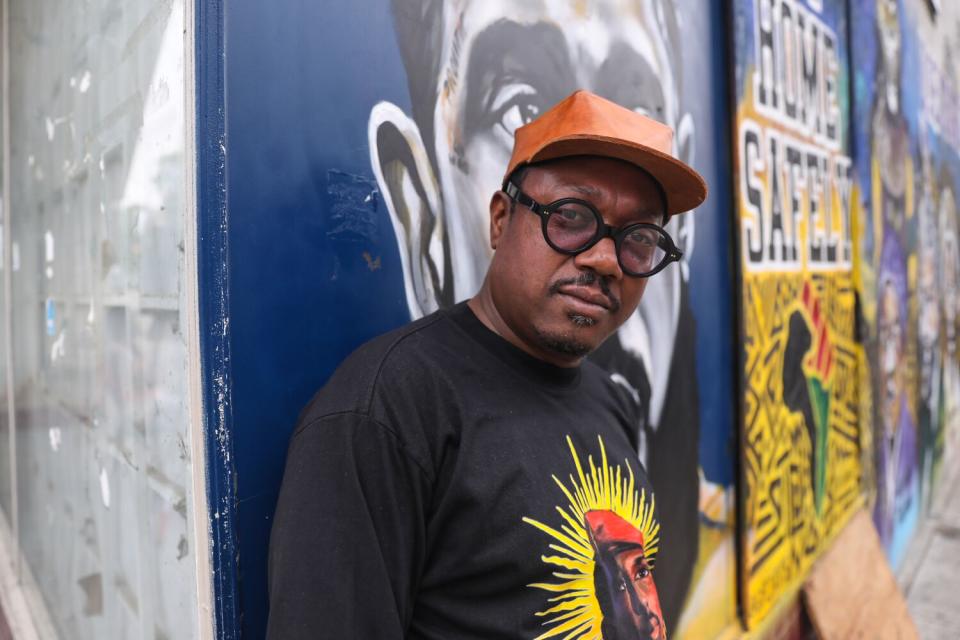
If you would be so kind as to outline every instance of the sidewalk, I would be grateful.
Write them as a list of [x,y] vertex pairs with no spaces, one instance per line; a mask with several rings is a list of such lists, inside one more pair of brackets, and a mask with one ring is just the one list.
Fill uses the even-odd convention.
[[922,640],[955,640],[960,628],[960,462],[955,460],[952,469],[945,469],[941,485],[941,495],[936,498],[929,517],[923,519],[912,541],[898,576],[898,580]]

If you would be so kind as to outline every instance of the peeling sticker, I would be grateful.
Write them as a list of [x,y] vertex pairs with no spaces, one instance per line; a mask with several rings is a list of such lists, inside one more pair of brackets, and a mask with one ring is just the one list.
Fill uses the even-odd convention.
[[110,492],[109,477],[105,468],[101,467],[99,478],[101,492],[101,496],[104,506],[109,509],[110,505]]
[[45,270],[46,279],[52,279],[54,274],[52,263],[55,261],[55,240],[51,231],[47,230],[44,234],[44,252],[46,265]]
[[48,117],[45,120],[46,135],[47,133],[48,140],[53,141],[55,134],[55,125],[53,121]]
[[45,258],[46,262],[53,262],[55,257],[55,242],[54,237],[51,231],[47,230],[44,234]]
[[81,93],[86,93],[89,89],[91,85],[91,74],[89,70],[86,70],[80,79],[78,88]]
[[98,573],[93,573],[78,579],[78,583],[84,594],[83,614],[87,616],[95,616],[103,614],[103,602],[104,604],[102,574]]
[[65,339],[65,332],[61,331],[59,335],[52,345],[50,357],[52,363],[56,363],[61,358],[65,355],[65,349],[64,345]]
[[62,441],[62,430],[58,427],[51,427],[49,430],[49,438],[51,450],[55,452],[59,451],[60,446]]
[[45,308],[46,330],[47,335],[51,337],[56,335],[56,307],[54,301],[49,297],[45,302]]

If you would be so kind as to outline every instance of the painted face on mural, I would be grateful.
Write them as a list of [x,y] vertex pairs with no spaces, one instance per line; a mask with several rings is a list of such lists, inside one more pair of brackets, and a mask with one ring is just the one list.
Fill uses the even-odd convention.
[[882,283],[878,320],[878,342],[880,350],[881,391],[883,395],[884,418],[888,423],[890,433],[896,428],[900,412],[901,392],[901,372],[903,368],[903,330],[900,309],[900,299],[894,282],[888,279]]
[[960,314],[960,296],[957,291],[960,286],[960,246],[958,242],[956,202],[951,188],[947,187],[943,189],[940,195],[938,216],[941,259],[940,263],[942,288],[943,317],[948,349],[955,352],[956,342],[957,319]]
[[878,0],[876,16],[884,71],[885,82],[884,90],[887,105],[891,112],[899,113],[899,94],[898,89],[900,74],[900,58],[901,38],[897,7],[897,0]]
[[[675,130],[675,153],[689,164],[693,159],[693,118],[680,112],[678,29],[672,2],[609,0],[589,3],[567,0],[515,3],[484,0],[395,0],[393,5],[397,36],[411,88],[412,114],[386,102],[378,103],[370,115],[369,136],[373,168],[391,213],[403,263],[408,306],[414,319],[473,295],[478,291],[491,258],[488,205],[491,194],[499,188],[512,148],[514,131],[580,87],[671,125]],[[680,289],[685,266],[671,267],[651,279],[639,312],[627,320],[632,338],[624,346],[645,360],[653,393],[651,412],[656,415],[665,392],[680,309]],[[693,216],[676,216],[667,229],[687,257],[693,245]]]
[[[921,364],[926,367],[931,358],[926,354],[933,351],[936,347],[940,332],[940,293],[938,283],[938,268],[939,254],[936,211],[933,198],[937,188],[930,158],[925,155],[923,159],[922,184],[923,188],[921,203],[918,209],[918,269],[917,292],[919,321],[918,326],[918,334],[920,345],[924,351]],[[929,377],[925,369],[921,381],[923,385]],[[929,394],[929,389],[924,389],[925,393]]]

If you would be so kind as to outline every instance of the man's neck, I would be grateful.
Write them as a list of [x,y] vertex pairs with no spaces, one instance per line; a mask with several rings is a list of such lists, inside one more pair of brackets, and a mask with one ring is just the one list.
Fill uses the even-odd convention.
[[485,283],[477,294],[466,303],[481,322],[489,329],[513,345],[537,359],[558,367],[570,368],[579,366],[584,359],[556,353],[547,349],[539,348],[526,342],[512,329],[499,312]]

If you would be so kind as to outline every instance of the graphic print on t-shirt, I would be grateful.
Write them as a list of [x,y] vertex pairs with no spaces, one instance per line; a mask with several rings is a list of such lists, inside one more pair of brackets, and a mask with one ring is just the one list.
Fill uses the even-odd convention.
[[652,572],[659,543],[659,526],[654,517],[654,499],[636,486],[632,466],[625,460],[623,466],[609,466],[603,441],[599,436],[600,464],[595,464],[592,454],[588,456],[585,469],[569,435],[567,440],[576,474],[570,473],[566,484],[553,474],[552,478],[568,502],[556,508],[558,515],[555,527],[527,517],[522,520],[549,535],[548,553],[542,556],[543,562],[557,568],[552,574],[558,581],[528,585],[549,592],[546,609],[535,613],[548,629],[535,640],[560,637],[576,640],[665,640],[666,633]]

